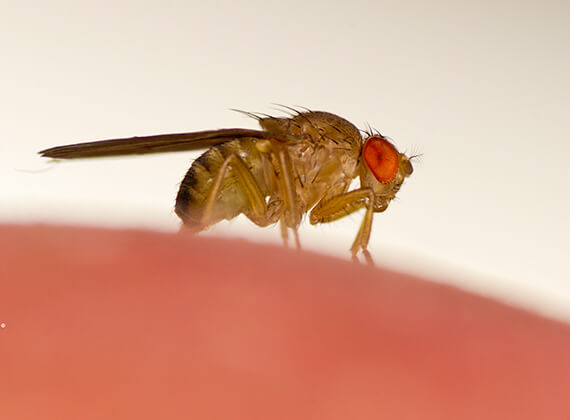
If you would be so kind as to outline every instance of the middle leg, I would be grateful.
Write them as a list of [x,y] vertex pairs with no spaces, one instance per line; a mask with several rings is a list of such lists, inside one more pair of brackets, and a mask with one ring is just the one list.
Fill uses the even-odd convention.
[[288,228],[292,229],[297,250],[301,248],[297,229],[302,218],[303,210],[299,205],[295,188],[295,179],[289,155],[285,148],[279,147],[276,152],[280,175],[279,180],[279,184],[283,201],[283,207],[280,219],[282,238],[286,247],[288,242]]

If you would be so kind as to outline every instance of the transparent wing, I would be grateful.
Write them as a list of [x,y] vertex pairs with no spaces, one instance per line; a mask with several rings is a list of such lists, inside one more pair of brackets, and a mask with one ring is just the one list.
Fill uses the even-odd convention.
[[61,159],[88,158],[160,153],[183,151],[188,151],[207,148],[213,145],[245,137],[271,140],[288,143],[300,141],[296,138],[284,134],[272,133],[265,131],[245,129],[220,129],[206,131],[148,136],[106,140],[65,145],[46,149],[39,152],[40,156]]

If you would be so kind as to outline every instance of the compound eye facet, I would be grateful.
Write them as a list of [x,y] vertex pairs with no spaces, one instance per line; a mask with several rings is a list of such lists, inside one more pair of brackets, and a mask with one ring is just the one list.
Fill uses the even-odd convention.
[[367,139],[364,146],[363,155],[365,161],[368,167],[372,172],[375,177],[380,183],[385,184],[392,182],[395,178],[398,172],[399,154],[393,145],[384,138],[376,136],[374,136]]

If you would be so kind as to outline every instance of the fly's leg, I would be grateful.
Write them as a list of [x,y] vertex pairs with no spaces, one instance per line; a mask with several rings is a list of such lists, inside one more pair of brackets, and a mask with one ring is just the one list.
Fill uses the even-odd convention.
[[[289,236],[287,224],[284,213],[283,213],[280,219],[280,226],[282,239],[286,248],[288,245]],[[296,249],[300,250],[301,248],[297,227],[290,227],[293,231],[294,235]]]
[[373,260],[367,248],[370,236],[372,224],[374,205],[374,194],[372,190],[368,188],[362,188],[322,199],[312,210],[310,216],[310,223],[312,224],[332,222],[348,215],[362,208],[366,208],[364,217],[356,237],[350,249],[353,260],[358,261],[356,254],[361,250],[367,263],[373,266]]
[[288,248],[288,242],[289,238],[288,229],[285,220],[284,212],[283,212],[280,218],[280,226],[281,236],[285,247]]
[[301,248],[299,237],[297,229],[298,228],[294,228],[293,233],[294,231],[294,235],[296,246],[296,247],[299,251]]
[[295,186],[295,181],[289,155],[285,147],[278,143],[264,140],[266,141],[257,141],[256,146],[260,152],[271,154],[273,162],[280,175],[277,177],[281,210],[279,218],[282,238],[285,246],[287,247],[289,237],[288,230],[289,228],[293,230],[297,249],[301,249],[297,229],[304,211],[299,206],[296,199]]
[[283,205],[283,212],[280,219],[282,237],[286,247],[288,242],[288,234],[287,229],[289,228],[293,230],[297,250],[301,248],[297,229],[301,219],[302,211],[299,207],[296,198],[294,178],[289,156],[287,152],[284,148],[279,148],[276,153],[280,169],[280,185],[282,193]]
[[204,228],[210,225],[215,205],[221,191],[226,176],[231,172],[237,179],[238,184],[242,187],[245,194],[250,205],[250,210],[247,216],[258,225],[264,226],[270,223],[266,221],[267,209],[265,199],[257,183],[250,170],[240,157],[236,154],[232,154],[224,161],[217,174],[212,187],[208,195],[201,220],[201,224]]

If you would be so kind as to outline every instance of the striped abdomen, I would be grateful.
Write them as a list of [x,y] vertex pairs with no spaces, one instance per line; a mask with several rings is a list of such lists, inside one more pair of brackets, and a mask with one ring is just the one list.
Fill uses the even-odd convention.
[[[273,170],[268,157],[259,152],[255,145],[256,139],[250,138],[244,138],[223,143],[213,146],[195,160],[185,176],[180,186],[176,200],[175,212],[182,220],[185,227],[198,232],[206,227],[200,224],[205,206],[214,181],[226,159],[233,154],[238,155],[249,168],[260,189],[265,196],[269,195],[273,174]],[[214,224],[223,219],[231,219],[243,212],[247,212],[250,206],[246,196],[232,170],[228,170],[225,176],[221,191],[216,201],[210,223]]]

